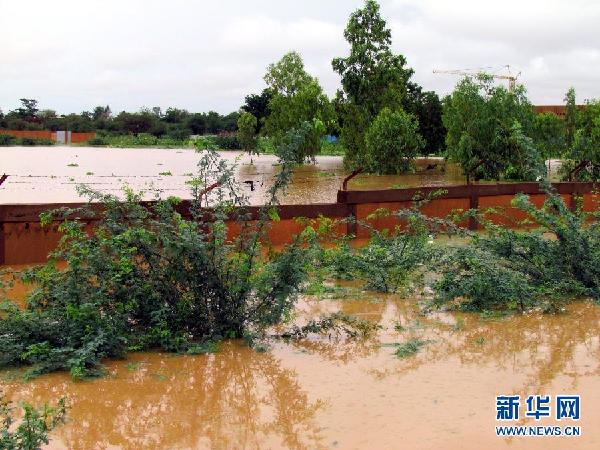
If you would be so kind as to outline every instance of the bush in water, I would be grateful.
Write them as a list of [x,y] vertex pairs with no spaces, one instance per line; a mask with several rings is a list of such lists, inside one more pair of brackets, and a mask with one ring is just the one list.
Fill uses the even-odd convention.
[[464,309],[483,311],[491,309],[514,310],[524,310],[534,307],[541,307],[548,311],[558,310],[561,301],[575,297],[590,297],[600,301],[600,225],[598,221],[598,212],[587,213],[582,211],[581,205],[573,211],[566,206],[562,197],[548,189],[544,205],[537,209],[524,194],[517,196],[512,204],[526,213],[540,227],[534,230],[520,231],[485,222],[486,233],[474,235],[468,246],[451,249],[440,261],[441,278],[435,286],[437,304],[458,306]]
[[19,425],[15,426],[15,420],[13,416],[14,410],[9,402],[0,395],[0,448],[8,450],[36,450],[42,448],[40,446],[49,444],[49,432],[65,422],[67,406],[65,398],[60,399],[55,407],[51,407],[46,404],[39,408],[26,403],[22,405],[24,416]]
[[[33,285],[24,311],[6,301],[0,314],[0,367],[30,365],[32,375],[57,370],[69,369],[74,377],[86,377],[98,373],[102,358],[124,356],[126,352],[155,348],[169,351],[184,352],[203,343],[229,338],[238,338],[277,323],[293,308],[296,293],[307,274],[309,252],[298,239],[279,251],[261,252],[268,220],[274,216],[277,192],[290,180],[291,170],[285,151],[296,154],[291,145],[280,150],[283,168],[270,191],[270,201],[261,209],[259,221],[250,222],[246,210],[247,203],[233,179],[233,170],[212,151],[204,152],[193,188],[192,220],[185,219],[176,210],[177,200],[171,199],[148,206],[140,204],[141,197],[128,191],[125,201],[79,188],[93,200],[104,202],[104,207],[90,237],[83,220],[91,211],[63,211],[70,216],[59,227],[65,235],[45,266],[27,271],[23,279]],[[226,221],[233,213],[242,230],[237,238],[228,241]],[[202,189],[216,182],[221,186],[205,195]],[[56,268],[59,260],[67,261],[66,269]]]

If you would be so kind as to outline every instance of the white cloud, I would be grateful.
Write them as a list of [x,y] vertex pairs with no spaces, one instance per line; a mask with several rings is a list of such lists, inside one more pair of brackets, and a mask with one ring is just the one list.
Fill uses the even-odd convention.
[[[13,109],[22,96],[38,98],[42,106],[68,112],[90,109],[97,103],[110,104],[113,110],[135,110],[143,106],[176,106],[196,110],[215,109],[223,113],[236,109],[246,94],[262,90],[265,67],[289,50],[297,50],[303,55],[308,69],[321,80],[328,93],[333,94],[340,81],[331,68],[331,58],[347,53],[343,31],[348,14],[362,4],[361,0],[331,0],[327,1],[223,0],[214,3],[204,0],[54,0],[0,0],[0,107],[4,110]],[[596,76],[600,68],[600,3],[592,0],[499,1],[382,0],[382,11],[393,31],[395,50],[405,54],[418,82],[443,94],[449,92],[457,80],[453,76],[433,75],[433,68],[498,67],[507,63],[522,72],[521,79],[527,86],[533,103],[559,103],[568,87],[574,85],[581,99],[600,96]]]

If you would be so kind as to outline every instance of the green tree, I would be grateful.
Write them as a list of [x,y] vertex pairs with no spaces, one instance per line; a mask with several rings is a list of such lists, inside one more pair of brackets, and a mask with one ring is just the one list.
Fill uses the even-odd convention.
[[386,174],[398,174],[409,170],[414,159],[425,146],[425,142],[418,132],[419,124],[415,116],[404,111],[393,111],[385,107],[379,114],[368,129],[365,139],[366,143],[368,168],[371,171]]
[[237,122],[238,132],[238,137],[241,147],[250,155],[252,164],[252,154],[257,154],[257,118],[252,114],[248,112],[244,112],[240,114]]
[[276,94],[284,96],[291,96],[295,94],[308,83],[315,79],[306,72],[303,60],[299,53],[293,51],[286,54],[277,62],[269,65],[264,80],[272,91]]
[[[273,94],[269,104],[270,113],[265,122],[264,133],[278,141],[290,130],[299,129],[304,122],[315,123],[321,123],[325,127],[315,126],[312,131],[322,130],[322,136],[330,124],[335,121],[335,112],[331,103],[324,92],[317,79],[306,72],[302,59],[298,53],[292,52],[287,54],[278,62],[269,66],[265,78],[269,88]],[[308,140],[314,148],[304,152],[308,155],[314,155],[320,151],[321,142],[320,138]]]
[[576,94],[575,89],[572,87],[566,92],[564,100],[566,104],[565,122],[566,132],[566,144],[569,149],[574,143],[575,138],[575,134],[579,124],[579,111],[576,104]]
[[373,0],[366,0],[363,8],[356,11],[352,14],[345,30],[344,35],[351,47],[349,55],[345,58],[335,58],[332,62],[333,69],[341,76],[342,90],[338,92],[336,99],[341,129],[341,141],[347,149],[345,163],[350,167],[358,167],[366,164],[365,145],[364,139],[366,131],[377,114],[385,107],[395,110],[401,109],[407,82],[413,73],[411,69],[405,67],[406,61],[403,55],[395,55],[391,49],[391,32],[381,15],[379,4]]
[[532,137],[535,144],[543,158],[547,160],[550,168],[550,158],[563,156],[565,152],[566,142],[566,133],[565,122],[554,113],[549,112],[545,113],[536,114],[533,122]]
[[297,127],[293,128],[286,133],[284,137],[280,140],[280,144],[276,152],[281,158],[285,154],[289,155],[288,157],[297,164],[303,164],[308,158],[314,161],[317,151],[320,147],[322,137],[326,130],[324,123],[320,120],[315,118],[310,121],[304,121]]
[[423,91],[421,86],[413,82],[407,82],[407,94],[403,103],[406,111],[415,115],[419,123],[419,133],[425,141],[426,145],[425,150],[429,153],[442,153],[445,149],[445,142],[446,130],[443,124],[442,117],[443,107],[439,97],[434,91]]
[[92,113],[92,119],[95,129],[107,129],[111,120],[112,116],[112,112],[109,106],[108,105],[104,106],[96,106]]
[[460,165],[469,180],[472,175],[477,179],[499,179],[508,177],[513,178],[518,174],[532,180],[538,176],[539,162],[541,158],[530,140],[523,138],[530,136],[534,114],[532,106],[526,96],[525,88],[520,84],[511,92],[502,86],[494,86],[492,77],[485,75],[481,75],[475,78],[467,77],[460,81],[452,94],[445,99],[444,104],[443,121],[447,131],[446,139],[447,153],[450,159]]
[[579,126],[575,132],[572,145],[569,151],[569,161],[565,165],[565,169],[580,168],[576,175],[577,179],[581,181],[600,181],[600,100],[591,100],[586,102],[586,106],[582,111],[578,113],[578,120]]
[[22,106],[15,111],[20,118],[28,122],[34,122],[36,121],[39,110],[37,106],[39,101],[32,99],[20,98],[21,105]]
[[265,89],[259,94],[251,94],[245,97],[245,104],[240,108],[244,111],[252,114],[256,117],[258,122],[257,127],[257,132],[260,133],[266,119],[270,115],[269,104],[273,95],[269,89]]

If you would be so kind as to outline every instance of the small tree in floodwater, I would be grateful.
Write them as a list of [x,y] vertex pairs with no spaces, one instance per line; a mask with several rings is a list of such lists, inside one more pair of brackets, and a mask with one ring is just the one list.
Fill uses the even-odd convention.
[[258,156],[257,147],[258,142],[257,129],[258,124],[257,119],[254,115],[248,112],[242,112],[237,122],[238,128],[238,138],[242,149],[248,153],[251,159],[251,165],[252,163],[252,155],[257,154]]
[[[99,372],[102,358],[123,356],[128,352],[155,348],[169,351],[198,353],[207,343],[227,338],[239,338],[280,322],[293,308],[296,294],[307,273],[309,252],[298,238],[280,250],[263,251],[269,219],[276,217],[277,194],[288,184],[297,144],[302,142],[299,129],[279,150],[281,171],[269,192],[270,198],[255,218],[248,215],[247,202],[233,178],[233,170],[212,151],[206,151],[199,162],[199,173],[193,184],[191,218],[185,218],[177,211],[178,199],[170,199],[142,205],[140,195],[127,190],[124,202],[112,196],[81,189],[93,201],[101,201],[103,210],[62,211],[66,218],[59,228],[64,235],[46,265],[27,271],[22,278],[33,286],[24,310],[7,301],[0,312],[0,367],[30,365],[32,374],[68,369],[74,377],[86,377]],[[227,221],[233,217],[240,231],[238,237],[229,240]],[[90,236],[85,221],[92,218],[97,221]],[[57,261],[67,261],[66,269],[58,269]]]
[[55,407],[51,407],[46,404],[38,408],[26,403],[22,405],[23,413],[23,418],[18,424],[14,417],[14,409],[9,402],[4,399],[0,393],[0,448],[6,450],[38,450],[44,445],[49,444],[49,432],[65,422],[67,407],[65,398],[61,398]]

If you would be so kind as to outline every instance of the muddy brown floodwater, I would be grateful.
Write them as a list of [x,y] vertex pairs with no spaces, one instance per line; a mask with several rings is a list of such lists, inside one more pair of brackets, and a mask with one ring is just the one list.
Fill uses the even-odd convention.
[[[125,184],[136,190],[147,190],[150,196],[155,193],[163,197],[170,196],[189,197],[189,187],[186,183],[195,172],[200,155],[192,149],[124,149],[56,146],[58,147],[0,147],[0,174],[5,173],[10,175],[0,190],[0,203],[34,203],[73,202],[81,200],[74,189],[79,184],[85,184],[97,190],[118,195]],[[346,175],[341,156],[317,156],[317,165],[309,164],[296,168],[291,184],[281,199],[282,203],[290,204],[335,202],[337,191]],[[436,167],[418,174],[395,176],[375,176],[361,175],[351,182],[352,189],[365,189],[433,185],[456,184],[464,181],[459,169],[453,165],[442,172],[441,160],[420,160],[419,169],[426,169],[428,165],[440,164]],[[270,155],[255,157],[252,166],[248,155],[237,151],[221,152],[221,156],[232,164],[237,163],[237,176],[253,204],[263,203],[268,188],[279,170],[276,156]],[[255,191],[251,191],[246,181],[254,182]]]
[[[131,354],[127,359],[106,361],[106,377],[90,381],[74,382],[67,373],[48,374],[26,383],[18,370],[0,371],[0,388],[10,400],[39,404],[67,396],[71,404],[68,423],[51,433],[50,449],[188,449],[201,448],[230,449],[311,449],[328,448],[351,449],[599,449],[600,441],[600,307],[590,302],[573,303],[563,315],[527,314],[491,320],[469,313],[438,313],[422,316],[414,300],[392,295],[362,294],[330,299],[303,297],[298,306],[297,321],[338,310],[381,324],[382,330],[369,340],[347,341],[324,336],[293,342],[276,341],[267,353],[258,353],[237,342],[224,343],[216,355],[182,356],[158,353]],[[0,191],[0,203],[77,201],[74,185],[83,182],[101,190],[117,193],[124,183],[138,190],[151,182],[160,194],[186,197],[188,173],[194,172],[198,154],[190,150],[60,148],[0,148],[0,171],[12,175]],[[581,394],[581,437],[568,438],[500,438],[495,436],[495,396],[503,394],[538,395]],[[332,202],[345,174],[340,157],[318,157],[318,164],[298,168],[283,203]],[[447,170],[395,177],[358,176],[351,184],[354,189],[448,184],[464,182],[457,168],[448,165]],[[242,155],[238,172],[239,181],[253,180],[258,184],[251,201],[259,203],[277,169],[275,156],[262,156],[251,166]],[[394,345],[414,338],[428,341],[417,355],[401,360],[394,355]],[[558,425],[554,419],[520,420],[519,425]],[[22,299],[24,288],[17,285],[11,295]],[[240,155],[236,151],[222,154],[232,162]]]
[[[299,303],[296,318],[298,322],[337,310],[381,324],[382,329],[373,339],[350,341],[322,337],[293,342],[276,341],[266,354],[254,351],[237,342],[224,343],[216,355],[182,356],[158,353],[131,354],[127,359],[106,361],[106,377],[86,382],[73,382],[67,373],[48,374],[28,382],[21,381],[19,371],[0,371],[1,388],[12,401],[24,400],[38,404],[64,396],[70,397],[69,422],[52,433],[50,449],[193,449],[197,448],[232,449],[324,449],[600,449],[600,307],[590,302],[577,302],[560,315],[527,314],[492,320],[465,313],[437,313],[421,316],[415,300],[392,295],[357,293],[338,298],[303,297]],[[582,436],[569,438],[500,438],[495,436],[495,396],[503,394],[536,395],[581,394],[581,421]],[[403,359],[396,358],[392,344],[405,342],[413,337],[428,341],[426,346],[415,356]],[[532,419],[522,420],[517,424],[533,425],[558,424],[553,418],[536,422]]]

